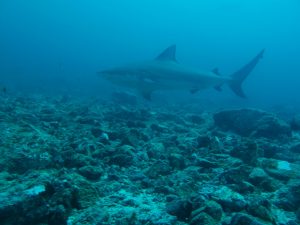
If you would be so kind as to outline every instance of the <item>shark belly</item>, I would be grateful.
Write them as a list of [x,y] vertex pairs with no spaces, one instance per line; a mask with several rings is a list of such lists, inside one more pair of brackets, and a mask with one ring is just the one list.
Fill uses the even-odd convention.
[[205,73],[193,72],[187,72],[184,70],[179,68],[178,70],[172,69],[173,70],[161,69],[154,72],[156,73],[149,74],[144,80],[146,81],[147,85],[151,86],[153,90],[189,90],[194,89],[201,90],[221,85],[227,81],[227,79],[217,76],[210,74],[210,72]]

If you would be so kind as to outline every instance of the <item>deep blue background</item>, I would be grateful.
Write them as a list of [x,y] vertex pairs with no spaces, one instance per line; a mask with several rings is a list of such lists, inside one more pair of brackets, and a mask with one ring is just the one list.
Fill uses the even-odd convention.
[[177,43],[177,57],[180,62],[206,70],[218,67],[223,75],[229,75],[258,53],[262,48],[266,48],[266,53],[264,58],[245,83],[244,87],[249,99],[243,102],[227,90],[220,94],[209,90],[191,97],[188,93],[171,93],[187,98],[212,101],[218,104],[245,104],[257,106],[271,105],[300,105],[300,67],[300,2],[296,0],[254,0],[250,1],[230,0],[143,0],[91,0],[87,1],[77,0],[0,0],[0,84],[8,86],[9,91],[49,93],[70,93],[79,95],[104,96],[111,87],[104,83],[95,74],[99,70],[133,61],[152,59],[170,44]]

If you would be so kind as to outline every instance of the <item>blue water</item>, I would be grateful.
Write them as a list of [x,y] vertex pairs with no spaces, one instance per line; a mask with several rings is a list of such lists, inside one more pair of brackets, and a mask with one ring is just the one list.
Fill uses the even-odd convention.
[[97,77],[96,72],[103,69],[133,61],[151,59],[171,44],[177,44],[177,57],[180,62],[206,70],[218,67],[223,75],[229,75],[254,57],[262,48],[266,48],[265,57],[243,85],[249,99],[243,102],[227,90],[220,94],[211,89],[191,97],[189,93],[171,93],[183,98],[204,98],[217,103],[260,105],[299,105],[300,87],[300,25],[300,2],[296,0],[254,0],[250,1],[230,0],[204,0],[200,1],[166,0],[126,0],[92,0],[88,1],[70,0],[26,0],[0,0],[0,84],[6,86],[10,92],[56,94],[65,93],[81,95],[106,96],[114,88]]

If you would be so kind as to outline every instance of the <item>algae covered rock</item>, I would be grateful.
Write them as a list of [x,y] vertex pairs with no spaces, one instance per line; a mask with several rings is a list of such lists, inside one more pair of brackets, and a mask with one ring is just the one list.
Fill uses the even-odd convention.
[[244,197],[238,193],[233,191],[230,189],[224,186],[225,187],[222,187],[217,191],[213,194],[213,198],[219,203],[220,203],[225,211],[233,211],[235,212],[243,210],[246,207],[247,203]]
[[199,224],[232,225],[247,224],[251,225],[300,224],[300,165],[300,137],[295,125],[291,124],[293,130],[292,137],[290,125],[279,119],[273,114],[253,109],[227,110],[217,113],[205,112],[197,106],[142,104],[120,98],[108,103],[97,100],[82,99],[77,101],[71,98],[64,101],[47,98],[6,98],[4,102],[0,95],[0,127],[2,132],[0,139],[1,166],[0,181],[0,225],[37,225],[48,224],[52,225],[115,224],[130,225],[137,224],[170,225]]
[[88,179],[92,180],[96,180],[100,178],[103,173],[103,169],[101,167],[97,166],[84,166],[80,168],[79,167],[78,173],[87,178]]
[[219,224],[222,217],[223,211],[221,205],[214,201],[210,200],[211,201],[204,201],[203,204],[202,204],[194,210],[192,212],[190,218],[190,224],[195,224],[193,225],[200,224],[211,224],[211,225],[215,224]]
[[282,138],[291,136],[291,129],[289,125],[285,121],[281,120],[274,115],[266,112],[254,109],[238,109],[236,110],[227,110],[219,112],[214,114],[215,125],[226,131],[232,131],[242,136],[247,136],[271,138]]
[[256,167],[257,168],[253,168],[253,169],[249,175],[249,180],[252,184],[257,186],[258,185],[262,182],[270,178],[268,176],[267,174],[263,169]]
[[290,147],[290,151],[294,153],[300,153],[300,142],[296,144],[295,144]]
[[188,221],[192,211],[192,205],[189,201],[182,199],[176,199],[172,201],[168,203],[167,202],[166,208],[167,212],[172,215],[176,216],[180,221]]
[[259,157],[259,150],[256,142],[250,139],[245,139],[231,150],[230,154],[231,156],[236,157],[242,160],[245,164],[252,165],[256,165],[258,157]]
[[[76,183],[76,179],[71,174],[67,176],[63,176],[59,174],[42,173],[40,174],[28,174],[27,177],[23,177],[22,183],[15,180],[7,183],[5,190],[6,191],[0,190],[0,216],[1,224],[17,224],[21,225],[34,224],[66,224],[67,215],[70,210],[79,207],[79,197],[75,183]],[[68,180],[69,177],[73,177],[75,181]]]
[[169,157],[170,166],[175,169],[179,169],[180,170],[185,168],[186,166],[185,159],[183,155],[175,153],[171,153]]
[[294,116],[291,122],[291,128],[294,130],[300,130],[300,114],[298,114]]
[[294,178],[299,177],[300,167],[299,165],[282,160],[268,159],[262,159],[264,160],[260,160],[261,165],[263,166],[265,171],[269,176],[281,181],[287,181],[290,179]]
[[237,212],[241,211],[246,208],[247,202],[244,196],[234,191],[228,187],[227,186],[223,186],[219,185],[221,186],[207,186],[203,187],[200,193],[208,196],[216,202],[220,204],[225,212]]
[[134,164],[135,160],[134,148],[131,146],[127,145],[123,145],[119,147],[113,152],[112,151],[112,155],[110,158],[110,162],[113,164],[120,165],[118,166],[124,167],[128,167]]
[[237,213],[232,217],[230,225],[264,225],[269,224],[262,221],[261,221],[254,217],[244,213]]
[[200,212],[194,211],[192,214],[190,223],[188,224],[195,225],[202,224],[213,225],[217,225],[218,223],[208,214],[204,212]]
[[257,217],[264,221],[274,223],[275,221],[275,219],[272,213],[272,209],[273,207],[269,200],[262,196],[260,197],[254,197],[249,201],[247,209],[247,212],[253,216]]

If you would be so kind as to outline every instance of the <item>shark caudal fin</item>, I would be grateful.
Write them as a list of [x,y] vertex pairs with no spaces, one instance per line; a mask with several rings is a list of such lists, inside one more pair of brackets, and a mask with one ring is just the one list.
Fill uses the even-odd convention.
[[263,56],[264,52],[264,49],[255,57],[247,64],[240,69],[231,76],[232,80],[229,82],[229,86],[234,93],[238,96],[243,98],[247,98],[246,97],[242,88],[242,85],[244,81],[252,71]]

